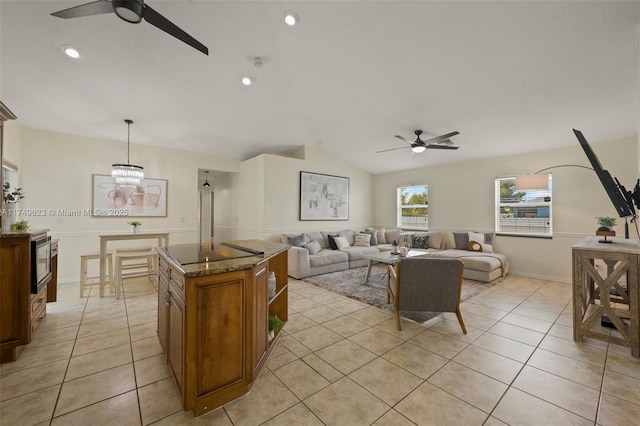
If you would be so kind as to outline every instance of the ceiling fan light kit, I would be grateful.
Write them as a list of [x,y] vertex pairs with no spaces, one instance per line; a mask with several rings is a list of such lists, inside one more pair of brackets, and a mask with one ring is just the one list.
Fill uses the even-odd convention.
[[410,148],[413,153],[421,153],[428,149],[433,149],[456,150],[460,147],[454,146],[450,139],[452,137],[460,133],[456,131],[450,133],[434,137],[423,141],[420,137],[423,132],[422,130],[415,130],[416,140],[412,141],[400,135],[395,135],[395,137],[409,144],[409,146],[397,148],[393,148],[379,151],[376,152],[378,153]]
[[120,18],[127,22],[137,24],[144,20],[159,29],[178,39],[203,53],[208,56],[208,48],[169,20],[144,3],[144,0],[99,0],[76,6],[55,12],[50,15],[64,19],[76,18],[109,13],[114,13]]
[[112,0],[113,9],[116,15],[127,22],[133,23],[137,23],[141,22],[143,14],[144,5],[142,1],[138,0]]

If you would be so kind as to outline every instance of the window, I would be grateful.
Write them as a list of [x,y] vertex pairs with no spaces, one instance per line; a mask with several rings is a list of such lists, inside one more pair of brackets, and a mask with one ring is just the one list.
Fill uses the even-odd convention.
[[428,185],[414,185],[412,186],[403,186],[397,188],[397,226],[400,228],[421,229],[428,230]]
[[496,211],[495,216],[496,232],[503,234],[538,236],[552,236],[552,206],[551,195],[552,179],[549,173],[547,188],[542,190],[516,190],[515,183],[516,177],[497,178],[495,182],[495,189]]

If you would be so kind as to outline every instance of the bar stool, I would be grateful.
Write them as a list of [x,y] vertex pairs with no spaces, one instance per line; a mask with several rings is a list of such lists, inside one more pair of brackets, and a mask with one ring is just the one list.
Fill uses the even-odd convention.
[[[97,285],[100,279],[99,275],[93,276],[88,276],[88,262],[92,260],[97,260],[99,265],[100,256],[97,252],[93,254],[89,254],[81,255],[80,291],[80,297],[84,298],[84,288],[93,284],[89,282],[89,280],[98,279]],[[109,283],[111,292],[114,291],[113,268],[113,257],[111,252],[106,254],[107,265],[106,278]]]
[[126,249],[116,249],[115,274],[114,273],[116,298],[120,298],[123,279],[138,277],[148,277],[156,287],[157,285],[157,276],[158,254],[156,250],[150,247]]

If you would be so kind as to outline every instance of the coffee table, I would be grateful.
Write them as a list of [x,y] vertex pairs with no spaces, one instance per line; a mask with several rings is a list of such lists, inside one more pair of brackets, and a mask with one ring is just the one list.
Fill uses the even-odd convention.
[[414,251],[409,251],[406,256],[401,256],[397,254],[393,254],[389,251],[385,251],[383,252],[363,255],[363,259],[364,258],[368,260],[368,265],[365,277],[363,284],[367,284],[369,279],[372,266],[374,262],[379,262],[384,263],[388,265],[392,265],[398,263],[402,258],[418,256],[424,255],[428,255],[428,252]]

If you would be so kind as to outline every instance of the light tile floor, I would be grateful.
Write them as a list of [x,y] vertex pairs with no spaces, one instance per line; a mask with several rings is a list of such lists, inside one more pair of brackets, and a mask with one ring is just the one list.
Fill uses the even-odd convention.
[[404,320],[402,331],[397,331],[390,312],[375,308],[291,278],[289,286],[290,315],[279,343],[249,395],[197,419],[182,410],[178,391],[163,360],[156,334],[156,290],[144,279],[126,281],[123,299],[97,297],[95,285],[87,298],[79,299],[77,283],[61,285],[57,303],[48,304],[48,314],[36,337],[16,362],[0,366],[0,425],[177,425],[188,424],[225,425],[414,425],[632,425],[640,418],[640,360],[630,356],[630,349],[594,340],[579,343],[572,341],[571,285],[511,276],[462,304],[462,312],[469,334],[463,335],[453,314],[444,314],[421,326]]

